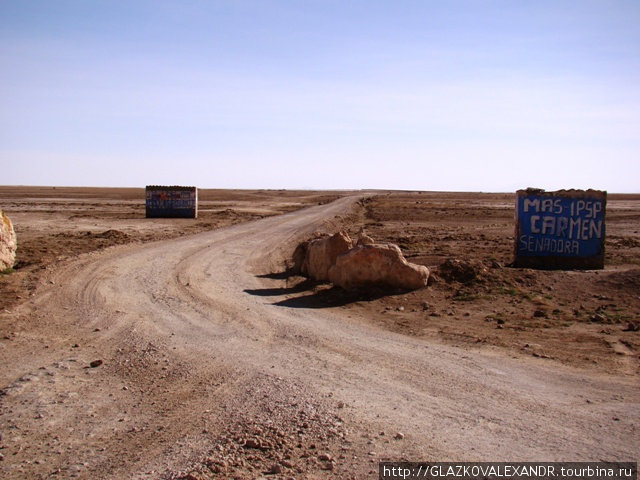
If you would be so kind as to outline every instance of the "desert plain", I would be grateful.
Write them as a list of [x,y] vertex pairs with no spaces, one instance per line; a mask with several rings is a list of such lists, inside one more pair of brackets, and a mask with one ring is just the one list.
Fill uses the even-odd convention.
[[[1,478],[316,479],[378,478],[378,461],[639,461],[640,442],[640,195],[608,195],[605,270],[551,271],[512,268],[515,194],[371,191],[201,190],[198,219],[144,219],[144,189],[0,187],[0,207],[12,220],[19,240],[15,270],[0,275],[0,470]],[[288,271],[296,244],[319,233],[335,233],[341,229],[355,238],[363,231],[377,242],[398,244],[409,261],[429,267],[429,286],[412,292],[373,288],[353,291],[312,282]]]

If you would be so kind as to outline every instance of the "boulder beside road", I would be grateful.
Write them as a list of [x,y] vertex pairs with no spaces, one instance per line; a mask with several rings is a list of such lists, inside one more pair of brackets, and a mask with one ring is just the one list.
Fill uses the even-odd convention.
[[350,237],[346,233],[341,231],[329,237],[320,238],[312,241],[308,244],[305,259],[302,268],[302,273],[317,281],[325,281],[329,280],[329,270],[335,263],[338,256],[348,251],[353,247],[353,243]]
[[357,246],[345,253],[337,257],[335,265],[329,270],[329,280],[335,285],[348,289],[374,285],[413,290],[427,286],[430,271],[424,266],[409,263],[404,257],[399,247],[393,244],[366,244]]
[[15,263],[17,244],[17,238],[12,224],[8,216],[0,210],[0,271],[12,268]]
[[407,262],[398,246],[393,244],[376,244],[372,238],[361,232],[356,247],[347,233],[342,231],[330,236],[326,236],[301,243],[296,249],[293,256],[293,271],[305,275],[314,280],[322,282],[329,281],[335,285],[347,289],[371,286],[378,286],[414,290],[427,286],[430,272],[427,267]]

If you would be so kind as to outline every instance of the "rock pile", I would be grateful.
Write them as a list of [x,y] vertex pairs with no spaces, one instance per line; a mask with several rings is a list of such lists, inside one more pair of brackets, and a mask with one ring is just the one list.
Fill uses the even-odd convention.
[[427,286],[429,271],[426,267],[407,262],[398,246],[393,244],[377,244],[369,237],[362,232],[355,247],[351,238],[344,232],[339,232],[332,236],[301,243],[294,253],[294,269],[300,264],[299,272],[317,281],[329,281],[335,285],[348,289],[370,286],[380,286],[413,290]]
[[12,224],[9,218],[0,209],[0,271],[12,268],[15,262],[17,243],[16,235]]
[[444,263],[440,265],[439,270],[440,276],[448,282],[452,282],[454,281],[465,284],[471,283],[483,277],[488,273],[484,266],[479,264],[457,259],[447,259]]

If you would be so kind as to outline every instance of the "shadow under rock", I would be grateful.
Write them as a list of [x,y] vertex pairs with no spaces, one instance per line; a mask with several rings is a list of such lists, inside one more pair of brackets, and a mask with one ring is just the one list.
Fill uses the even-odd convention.
[[256,275],[257,278],[261,278],[281,280],[286,280],[292,277],[298,275],[293,270],[289,269],[281,272],[268,273],[266,274]]
[[[278,296],[299,293],[309,290],[317,284],[307,279],[289,287],[261,288],[263,289],[245,289],[244,292],[256,296]],[[274,278],[272,277],[267,277],[262,275],[258,278]]]
[[[344,306],[352,303],[372,301],[387,296],[407,293],[406,290],[384,288],[376,286],[351,290],[346,290],[340,287],[325,285],[310,279],[306,279],[292,286],[257,289],[245,289],[244,292],[251,295],[267,297],[272,296],[282,296],[308,292],[304,295],[287,298],[274,302],[273,305],[290,308],[328,308]],[[286,280],[298,275],[289,270],[282,272],[259,275],[256,277],[273,279]]]
[[274,303],[274,305],[291,308],[328,308],[344,306],[356,302],[366,302],[375,300],[384,297],[396,294],[405,294],[406,290],[387,290],[376,287],[368,288],[362,288],[355,290],[345,290],[339,287],[334,286],[329,288],[324,289],[302,296],[287,299]]

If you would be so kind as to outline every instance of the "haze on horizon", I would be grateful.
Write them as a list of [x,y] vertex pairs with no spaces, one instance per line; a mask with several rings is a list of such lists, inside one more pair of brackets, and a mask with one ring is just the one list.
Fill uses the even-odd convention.
[[273,188],[510,191],[531,186],[546,188],[597,188],[615,192],[640,192],[640,2],[634,1],[401,1],[273,0],[165,1],[0,0],[0,147],[1,185],[142,186],[149,184],[192,184],[204,188]]

